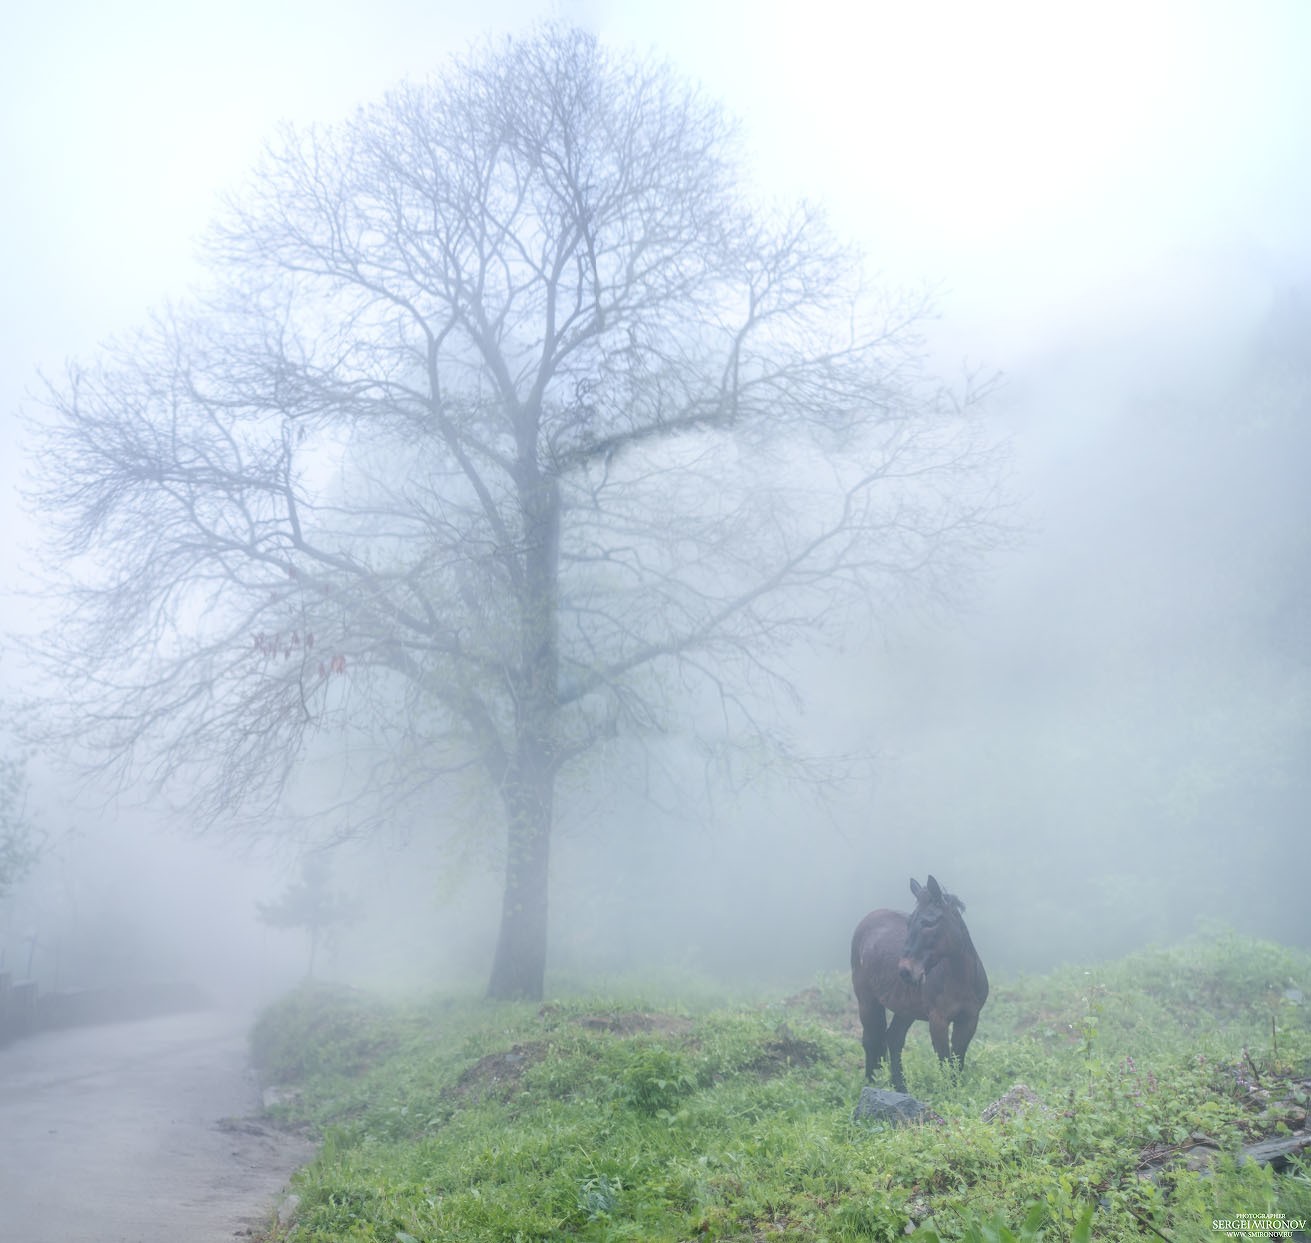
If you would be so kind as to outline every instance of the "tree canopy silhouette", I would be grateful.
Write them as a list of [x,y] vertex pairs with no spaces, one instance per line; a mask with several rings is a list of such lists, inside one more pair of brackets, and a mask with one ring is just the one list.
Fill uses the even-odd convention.
[[756,710],[763,693],[790,689],[785,654],[796,640],[906,591],[944,593],[1001,534],[995,457],[970,410],[975,393],[954,394],[923,373],[918,326],[926,305],[879,295],[813,207],[766,211],[749,199],[735,125],[664,65],[608,51],[579,30],[551,27],[474,51],[427,85],[404,85],[339,126],[283,131],[207,244],[213,288],[49,387],[38,501],[55,540],[62,618],[44,646],[74,706],[63,724],[122,779],[174,783],[206,820],[268,812],[314,737],[342,728],[376,743],[365,785],[400,796],[447,776],[475,774],[500,803],[505,899],[488,993],[496,997],[540,997],[546,960],[549,856],[559,774],[607,739],[647,737],[667,728],[680,703],[714,704],[723,735],[779,741]]

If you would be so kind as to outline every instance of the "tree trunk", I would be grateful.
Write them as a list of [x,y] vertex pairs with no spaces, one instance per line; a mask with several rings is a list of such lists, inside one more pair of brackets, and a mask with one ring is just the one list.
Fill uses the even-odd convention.
[[487,997],[500,1000],[540,1000],[543,994],[547,944],[549,850],[552,818],[554,774],[549,764],[539,763],[516,775],[506,787],[505,803],[509,820],[508,845],[501,923]]
[[557,762],[555,730],[559,706],[558,595],[561,505],[558,484],[552,476],[542,474],[537,465],[537,411],[524,408],[517,421],[519,448],[519,502],[524,524],[523,586],[519,600],[520,662],[516,672],[513,758],[501,784],[507,816],[508,847],[501,925],[488,992],[489,998],[539,1000],[543,995],[547,939],[549,849]]

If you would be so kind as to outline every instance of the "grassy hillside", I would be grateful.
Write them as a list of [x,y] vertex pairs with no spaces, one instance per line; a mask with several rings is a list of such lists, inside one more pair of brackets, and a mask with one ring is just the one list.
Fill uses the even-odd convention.
[[[1100,966],[996,983],[960,1081],[938,1071],[923,1023],[913,1027],[905,1055],[910,1088],[943,1122],[891,1130],[851,1121],[864,1067],[847,979],[835,976],[782,1001],[677,1005],[653,997],[561,999],[539,1007],[440,998],[401,1004],[342,990],[305,988],[265,1012],[252,1035],[263,1080],[283,1089],[275,1118],[323,1137],[321,1156],[298,1176],[299,1220],[272,1227],[267,1240],[311,1243],[558,1240],[894,1240],[913,1230],[921,1240],[1119,1239],[1215,1240],[1212,1219],[1264,1212],[1311,1219],[1311,1171],[1295,1162],[1283,1172],[1235,1157],[1245,1143],[1305,1128],[1311,1061],[1311,954],[1225,935]],[[980,1115],[1018,1082],[1029,1086],[1042,1103],[988,1123]]]

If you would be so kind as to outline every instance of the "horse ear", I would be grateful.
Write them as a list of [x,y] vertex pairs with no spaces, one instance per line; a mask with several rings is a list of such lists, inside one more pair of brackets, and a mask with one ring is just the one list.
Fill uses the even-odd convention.
[[913,876],[910,880],[910,889],[917,902],[920,898],[922,888],[915,878]]
[[940,903],[943,901],[943,895],[940,887],[934,876],[931,873],[928,877],[928,882],[927,886],[930,897],[933,901]]

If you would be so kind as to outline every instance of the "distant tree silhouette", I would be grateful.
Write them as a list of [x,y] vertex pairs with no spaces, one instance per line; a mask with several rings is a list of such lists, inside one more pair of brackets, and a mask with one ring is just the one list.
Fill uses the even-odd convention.
[[302,859],[300,878],[289,884],[282,894],[271,902],[256,902],[259,918],[269,926],[285,929],[303,929],[309,937],[309,955],[306,976],[313,979],[319,949],[334,931],[355,921],[359,913],[358,904],[344,893],[330,890],[330,865],[323,854],[313,854]]

